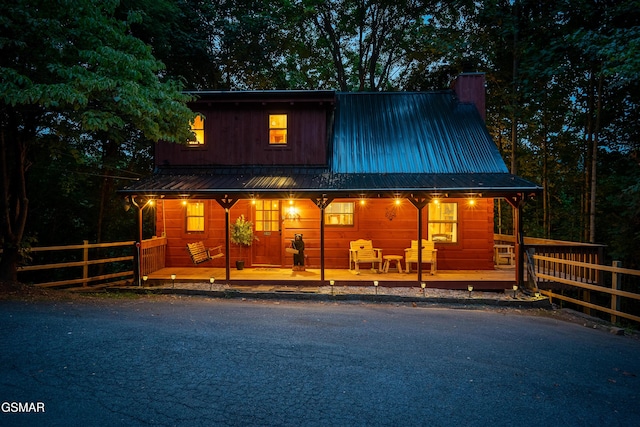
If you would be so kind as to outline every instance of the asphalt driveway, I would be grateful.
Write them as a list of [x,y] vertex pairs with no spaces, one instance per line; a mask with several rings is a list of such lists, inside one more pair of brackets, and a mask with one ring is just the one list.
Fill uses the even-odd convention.
[[640,424],[640,342],[633,338],[621,336],[548,317],[532,316],[508,310],[467,310],[395,304],[295,302],[223,300],[189,297],[157,297],[116,300],[86,299],[46,302],[0,301],[0,425],[165,426],[486,426],[628,426]]

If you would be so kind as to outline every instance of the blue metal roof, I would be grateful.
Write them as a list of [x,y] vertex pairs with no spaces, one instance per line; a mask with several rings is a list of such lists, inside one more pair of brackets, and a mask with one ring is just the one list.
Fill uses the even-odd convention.
[[481,117],[473,105],[458,103],[452,90],[443,92],[415,93],[400,92],[396,93],[338,93],[330,169],[336,173],[508,173],[506,166]]

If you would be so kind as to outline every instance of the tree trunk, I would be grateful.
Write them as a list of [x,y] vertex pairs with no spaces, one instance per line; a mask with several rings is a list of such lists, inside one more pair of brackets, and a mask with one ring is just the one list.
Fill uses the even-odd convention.
[[596,187],[597,155],[599,140],[599,133],[601,113],[602,103],[602,92],[603,78],[600,74],[596,95],[597,99],[596,115],[592,148],[591,165],[591,177],[589,223],[589,243],[595,243],[595,234],[596,228],[595,224],[596,210]]
[[18,135],[8,135],[3,128],[0,134],[0,175],[2,179],[2,193],[0,197],[0,213],[1,217],[0,232],[0,239],[2,243],[3,252],[0,262],[0,280],[16,281],[17,277],[17,267],[20,260],[20,249],[25,229],[28,209],[28,201],[26,193],[26,182],[25,177],[26,165],[26,148],[24,143],[20,140]]

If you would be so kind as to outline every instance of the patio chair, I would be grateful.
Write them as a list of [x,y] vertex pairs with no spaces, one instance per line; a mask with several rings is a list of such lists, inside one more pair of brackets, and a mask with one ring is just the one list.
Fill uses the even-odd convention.
[[[422,238],[422,263],[431,263],[431,275],[435,275],[437,268],[437,251],[434,247],[434,242]],[[411,247],[405,249],[405,259],[406,269],[409,274],[411,271],[411,263],[418,263],[418,240],[411,240]]]
[[382,249],[374,248],[371,240],[360,239],[355,241],[350,241],[349,260],[349,270],[352,270],[352,262],[355,266],[355,270],[356,274],[359,274],[359,263],[371,263],[371,270],[375,272],[375,264],[378,263],[378,272],[381,271],[383,259],[382,254]]
[[193,263],[197,265],[198,264],[218,258],[224,256],[221,245],[211,248],[207,249],[202,241],[198,241],[200,242],[187,243],[187,250],[189,253]]

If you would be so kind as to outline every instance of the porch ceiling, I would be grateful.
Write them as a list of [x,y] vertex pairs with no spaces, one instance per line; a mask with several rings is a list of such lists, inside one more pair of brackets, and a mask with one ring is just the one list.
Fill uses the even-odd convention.
[[479,197],[508,197],[516,195],[528,196],[542,191],[539,186],[517,176],[506,173],[453,173],[449,174],[423,173],[392,173],[388,174],[358,173],[334,173],[324,168],[276,167],[242,167],[226,168],[178,169],[161,169],[154,174],[120,191],[121,194],[132,195],[164,196],[170,198],[191,197],[212,198],[229,197],[250,198],[252,194],[269,195],[273,197],[289,197],[290,195],[315,197],[323,195],[330,197],[416,197],[437,195],[441,197],[466,197],[472,195]]

